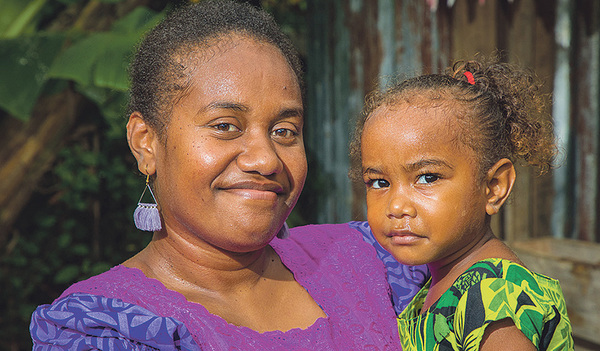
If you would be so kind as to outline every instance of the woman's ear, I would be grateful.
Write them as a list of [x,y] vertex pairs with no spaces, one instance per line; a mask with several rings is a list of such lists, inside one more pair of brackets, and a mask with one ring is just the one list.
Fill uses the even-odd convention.
[[497,213],[510,194],[516,178],[516,172],[513,164],[509,159],[503,158],[497,162],[488,170],[487,175],[486,195],[487,195],[486,211],[489,216]]
[[132,152],[137,161],[139,171],[144,174],[151,175],[155,173],[156,169],[156,153],[158,144],[158,136],[153,128],[145,121],[140,113],[136,111],[131,114],[127,126],[127,141]]

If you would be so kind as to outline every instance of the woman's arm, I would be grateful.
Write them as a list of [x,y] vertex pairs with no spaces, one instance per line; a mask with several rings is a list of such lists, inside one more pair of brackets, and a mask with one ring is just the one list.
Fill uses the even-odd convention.
[[162,317],[134,304],[126,303],[120,300],[87,294],[76,293],[57,300],[52,304],[39,306],[33,314],[30,326],[30,331],[34,346],[33,350],[46,350],[58,346],[63,349],[140,350],[175,349],[198,350],[198,347],[184,324],[170,317]]
[[390,286],[393,301],[396,314],[400,314],[413,298],[430,278],[430,274],[426,265],[412,266],[405,265],[400,263],[376,241],[367,222],[354,221],[349,223],[350,227],[355,229],[361,233],[365,242],[373,246],[377,254],[377,257],[381,260],[385,267],[387,272],[387,279]]

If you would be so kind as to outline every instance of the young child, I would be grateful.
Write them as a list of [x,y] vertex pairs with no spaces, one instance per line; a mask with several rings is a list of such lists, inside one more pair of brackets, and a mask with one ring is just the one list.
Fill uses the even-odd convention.
[[572,350],[573,342],[564,299],[558,281],[528,270],[513,252],[494,235],[490,226],[490,217],[497,213],[510,194],[516,176],[513,162],[520,159],[545,171],[551,166],[556,150],[551,126],[542,119],[543,97],[530,74],[506,64],[469,61],[456,64],[449,74],[420,76],[397,84],[386,90],[372,93],[369,97],[352,146],[352,154],[362,162],[360,177],[366,185],[368,220],[377,241],[401,263],[413,265],[427,264],[433,277],[397,319],[403,350]]

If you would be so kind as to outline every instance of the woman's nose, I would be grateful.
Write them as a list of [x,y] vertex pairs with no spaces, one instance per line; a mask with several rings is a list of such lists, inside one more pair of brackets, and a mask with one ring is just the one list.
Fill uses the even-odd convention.
[[387,216],[390,218],[414,217],[417,215],[417,210],[407,193],[401,190],[391,193],[390,196],[387,212]]
[[253,137],[249,137],[249,141],[244,146],[244,150],[238,155],[237,162],[240,169],[245,172],[255,172],[265,176],[280,173],[283,169],[283,164],[278,154],[273,141],[267,136]]

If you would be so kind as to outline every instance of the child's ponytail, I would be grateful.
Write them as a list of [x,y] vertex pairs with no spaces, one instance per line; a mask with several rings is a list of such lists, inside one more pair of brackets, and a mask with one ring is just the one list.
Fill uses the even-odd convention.
[[[549,116],[545,115],[545,104],[549,95],[541,93],[541,87],[534,75],[529,72],[506,63],[495,63],[486,64],[475,61],[459,61],[454,65],[450,74],[456,79],[467,82],[473,89],[481,93],[473,96],[474,111],[478,111],[479,126],[484,129],[483,134],[494,138],[485,144],[498,147],[504,143],[510,155],[498,155],[494,158],[501,156],[522,159],[531,165],[536,166],[543,172],[552,167],[556,153],[556,149],[552,127]],[[499,114],[493,113],[495,109]],[[489,159],[490,162],[498,161]]]
[[478,154],[479,173],[482,177],[501,158],[508,158],[515,162],[519,159],[539,168],[542,173],[552,168],[557,149],[555,143],[550,116],[544,112],[549,95],[543,94],[537,81],[531,73],[506,63],[493,62],[485,63],[474,61],[459,61],[444,74],[424,75],[402,81],[396,81],[385,89],[377,90],[368,95],[362,115],[357,125],[351,145],[351,155],[354,166],[350,173],[352,178],[363,179],[357,166],[361,164],[360,155],[362,130],[371,113],[381,105],[392,105],[402,103],[417,103],[423,105],[425,100],[436,106],[443,100],[453,102],[450,112],[458,119],[463,130],[459,135],[459,139]]

